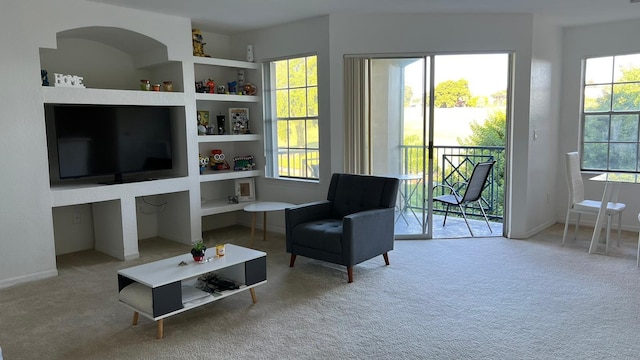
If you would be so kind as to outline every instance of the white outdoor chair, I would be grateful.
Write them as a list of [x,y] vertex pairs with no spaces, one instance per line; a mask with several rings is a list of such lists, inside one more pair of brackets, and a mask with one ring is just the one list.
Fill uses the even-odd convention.
[[[562,245],[564,245],[568,229],[570,213],[574,213],[578,214],[574,235],[575,240],[578,231],[581,215],[586,214],[597,215],[601,206],[601,201],[595,200],[589,200],[584,198],[584,186],[580,168],[580,158],[578,152],[570,152],[566,154],[566,163],[567,181],[569,189],[568,207],[565,222]],[[626,205],[623,203],[618,203],[608,202],[606,212],[607,218],[606,239],[605,252],[608,252],[611,225],[613,216],[618,215],[618,232],[617,245],[619,246],[621,231],[621,220],[620,216]]]

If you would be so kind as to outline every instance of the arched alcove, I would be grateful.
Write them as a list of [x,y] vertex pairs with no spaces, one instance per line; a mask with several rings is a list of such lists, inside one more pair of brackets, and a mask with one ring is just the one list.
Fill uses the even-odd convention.
[[82,76],[84,85],[88,88],[131,90],[139,90],[140,80],[146,79],[155,84],[161,84],[165,81],[173,81],[174,91],[182,91],[183,87],[181,62],[169,61],[168,57],[167,46],[151,37],[126,29],[111,27],[94,26],[73,29],[62,31],[56,34],[56,49],[40,49],[40,61],[41,69],[47,70],[52,83],[54,73]]

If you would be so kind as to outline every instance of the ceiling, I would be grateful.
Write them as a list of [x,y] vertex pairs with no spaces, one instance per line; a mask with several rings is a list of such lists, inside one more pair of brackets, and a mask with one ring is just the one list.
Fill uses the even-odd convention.
[[391,0],[223,0],[89,0],[96,2],[191,18],[194,26],[206,31],[224,34],[232,34],[271,26],[323,15],[341,13],[377,14],[408,13],[525,13],[538,14],[552,17],[560,26],[568,26],[640,18],[640,4],[630,4],[629,0]]

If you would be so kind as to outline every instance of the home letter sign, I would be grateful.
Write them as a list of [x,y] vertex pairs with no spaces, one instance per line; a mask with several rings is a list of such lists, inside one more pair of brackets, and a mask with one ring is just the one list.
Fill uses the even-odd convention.
[[67,75],[55,73],[55,87],[68,87],[85,88],[85,85],[83,83],[83,77],[75,75]]

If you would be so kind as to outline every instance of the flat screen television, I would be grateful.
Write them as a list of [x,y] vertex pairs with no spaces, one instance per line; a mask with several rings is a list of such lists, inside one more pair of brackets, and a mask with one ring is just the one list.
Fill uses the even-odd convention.
[[114,183],[123,183],[123,175],[128,174],[173,169],[170,107],[154,106],[118,106],[96,105],[46,105],[53,108],[45,109],[47,123],[53,119],[59,178],[64,179],[113,175]]

